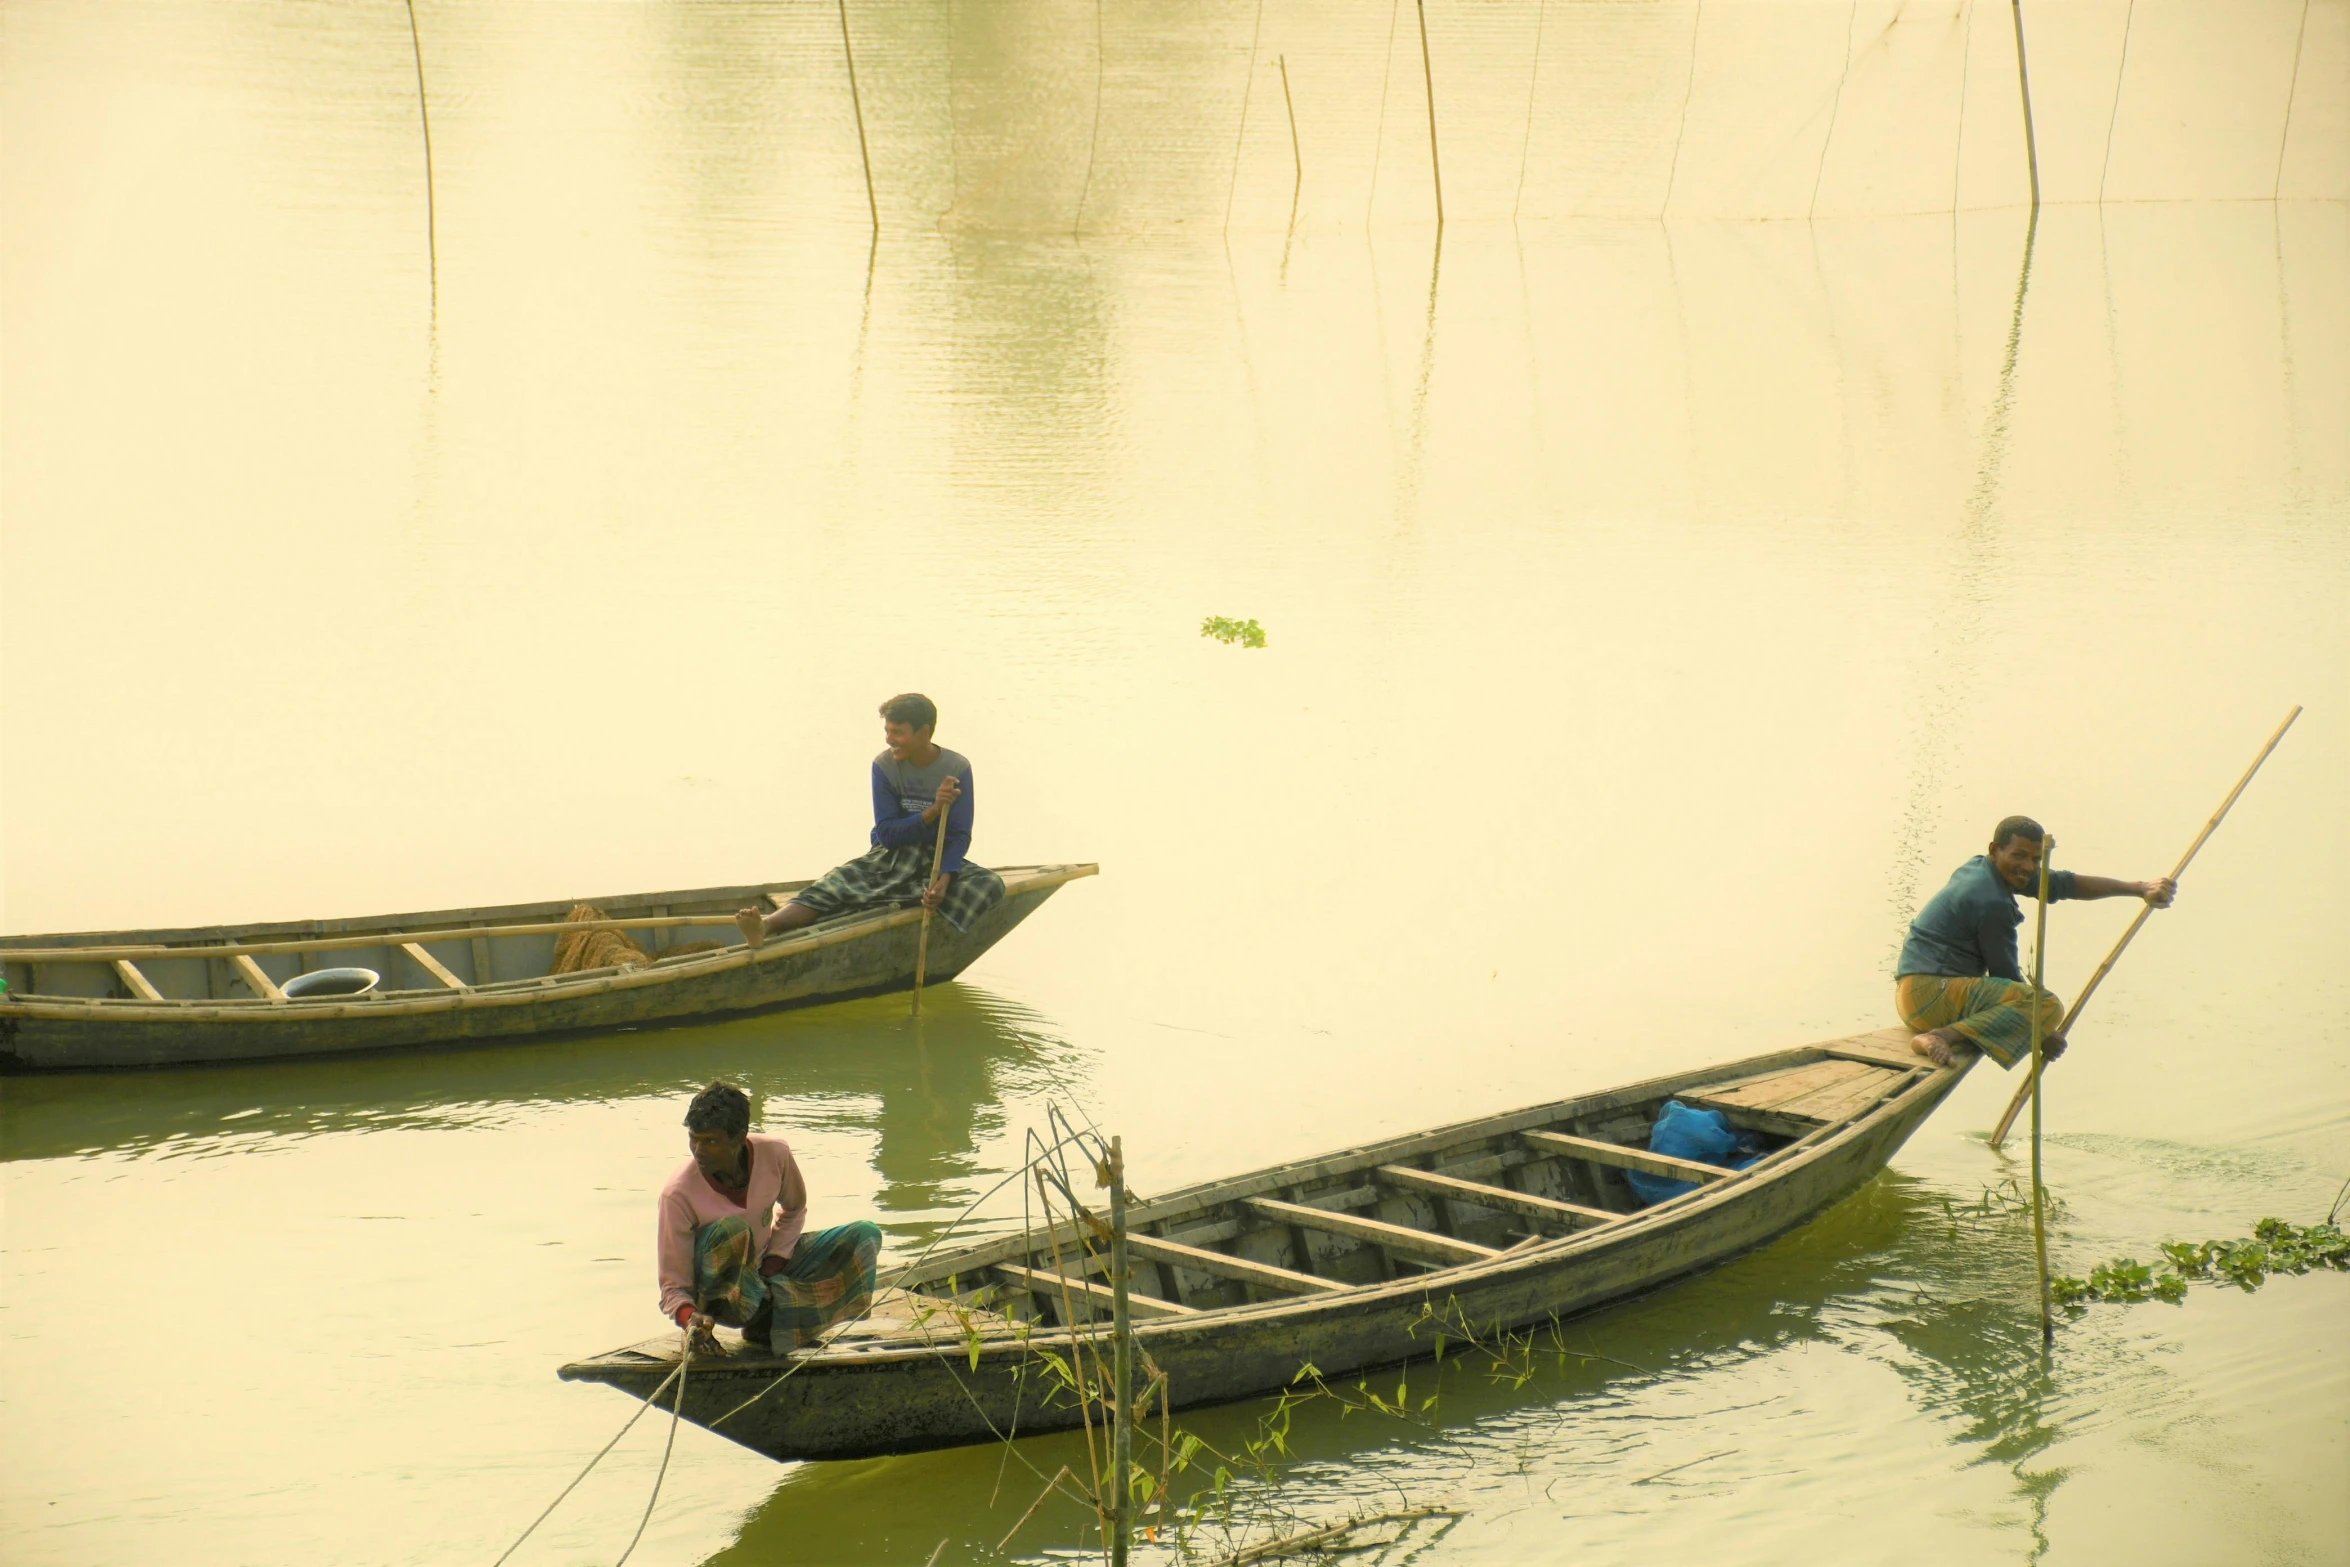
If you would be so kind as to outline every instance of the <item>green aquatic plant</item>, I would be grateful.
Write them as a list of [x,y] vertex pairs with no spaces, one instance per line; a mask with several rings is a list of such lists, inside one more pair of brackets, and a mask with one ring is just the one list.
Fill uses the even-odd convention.
[[1262,648],[1266,646],[1266,633],[1255,619],[1235,620],[1221,616],[1208,616],[1201,623],[1201,635],[1244,648]]
[[2250,1237],[2161,1244],[2162,1264],[2145,1264],[2127,1256],[2096,1265],[2085,1279],[2061,1275],[2050,1282],[2054,1300],[2076,1316],[2091,1302],[2135,1303],[2153,1299],[2177,1304],[2184,1299],[2191,1280],[2227,1284],[2249,1292],[2257,1290],[2271,1273],[2302,1275],[2314,1270],[2350,1271],[2350,1239],[2330,1220],[2305,1227],[2272,1217],[2259,1221]]

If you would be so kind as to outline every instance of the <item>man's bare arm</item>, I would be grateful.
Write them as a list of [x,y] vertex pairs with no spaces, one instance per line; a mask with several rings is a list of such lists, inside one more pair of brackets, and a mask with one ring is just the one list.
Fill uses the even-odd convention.
[[2139,897],[2159,908],[2169,907],[2175,896],[2177,883],[2167,878],[2154,881],[2129,881],[2075,873],[2073,896],[2077,899],[2092,900],[2123,896]]

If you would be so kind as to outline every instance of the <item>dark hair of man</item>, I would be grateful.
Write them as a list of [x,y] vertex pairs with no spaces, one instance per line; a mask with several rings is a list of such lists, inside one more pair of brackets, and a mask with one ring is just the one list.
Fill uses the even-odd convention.
[[905,693],[893,697],[881,705],[879,712],[888,723],[902,724],[914,729],[934,728],[937,720],[937,709],[930,699],[918,693]]
[[909,691],[881,703],[881,716],[892,724],[904,724],[909,728],[938,728],[938,704],[918,691]]
[[2045,832],[2040,823],[2026,816],[2014,815],[2001,819],[1994,831],[1991,846],[1994,851],[2004,847],[2010,840],[2021,837],[2037,843],[2044,841]]
[[718,1131],[739,1138],[748,1132],[750,1101],[744,1090],[730,1083],[716,1080],[697,1093],[689,1105],[683,1123],[690,1132]]

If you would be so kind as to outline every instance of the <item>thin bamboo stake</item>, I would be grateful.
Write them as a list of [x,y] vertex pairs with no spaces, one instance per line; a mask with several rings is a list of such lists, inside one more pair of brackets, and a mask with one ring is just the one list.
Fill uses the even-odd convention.
[[1133,1520],[1132,1494],[1129,1479],[1132,1469],[1134,1347],[1129,1302],[1129,1268],[1126,1223],[1126,1191],[1121,1138],[1113,1136],[1108,1161],[1111,1220],[1111,1282],[1113,1301],[1113,1373],[1114,1418],[1112,1452],[1111,1567],[1127,1567]]
[[1294,230],[1295,218],[1302,191],[1302,156],[1294,110],[1294,104],[1284,56],[1277,57],[1284,93],[1284,97],[1293,149],[1293,201],[1290,216],[1290,228]]
[[2041,205],[2041,194],[2036,152],[2036,139],[2026,61],[2024,29],[2021,17],[2021,0],[2011,0],[2016,44],[2016,50],[2030,184],[2030,207],[2035,218]]
[[2031,1105],[2031,1156],[2032,1204],[2040,1317],[2044,1351],[2053,1345],[2053,1325],[2045,1221],[2045,1190],[2042,1177],[2042,1137],[2043,1111],[2040,1078],[2044,1041],[2041,1001],[2044,991],[2044,972],[2050,868],[2055,840],[2044,832],[2036,904],[2036,920],[2031,987],[2031,1066],[2033,1087]]
[[429,113],[417,20],[413,0],[406,0],[406,8],[411,32],[412,48],[419,90],[419,106],[428,201],[428,264],[431,291],[437,302],[437,208],[429,125]]
[[1432,170],[1437,226],[1440,233],[1444,220],[1436,114],[1433,97],[1432,73],[1425,14],[1425,0],[1415,0],[1423,59],[1424,86],[1430,129]]
[[[1075,1311],[1050,1194],[1041,1169],[1036,1176],[1062,1301],[1063,1324],[1070,1334],[1070,1370],[1075,1382],[1088,1456],[1091,1498],[1096,1514],[1097,1528],[1108,1529],[1102,1510],[1101,1461],[1095,1445],[1091,1413],[1092,1396],[1084,1368],[1084,1352],[1094,1336],[1080,1332]],[[1083,1253],[1082,1232],[1077,1233],[1080,1269],[1090,1271]],[[1089,1308],[1088,1328],[1092,1321]]]
[[[2297,704],[2291,709],[2181,857],[2168,879],[2175,883],[2180,878],[2303,709]],[[2153,911],[2153,904],[2144,904],[2077,997],[2059,1025],[2057,1035],[2070,1040],[2071,1031],[2088,1002]],[[2037,1069],[2018,1088],[1991,1135],[1990,1145],[1995,1149],[2001,1146],[2037,1082]]]
[[878,209],[857,79],[845,0],[838,0],[838,9],[848,76],[864,174],[873,234],[878,237]]
[[[922,986],[925,980],[927,949],[933,911],[926,902],[922,910],[913,983],[911,1016],[920,1016]],[[934,885],[940,882],[944,848],[951,807],[942,805],[939,809],[938,829],[934,845],[931,880]]]

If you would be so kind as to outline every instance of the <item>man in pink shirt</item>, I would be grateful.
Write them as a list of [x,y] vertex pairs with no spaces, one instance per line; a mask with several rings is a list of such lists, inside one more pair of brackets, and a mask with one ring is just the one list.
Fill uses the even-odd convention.
[[680,1325],[694,1329],[697,1354],[714,1349],[713,1323],[741,1327],[747,1345],[767,1353],[814,1344],[825,1327],[864,1316],[871,1306],[881,1232],[871,1222],[861,1221],[806,1233],[807,1189],[786,1141],[749,1131],[749,1096],[733,1084],[714,1082],[694,1096],[684,1119],[692,1158],[668,1181],[659,1198],[656,1255],[662,1312]]

